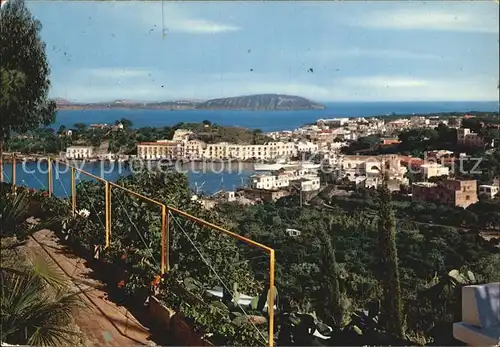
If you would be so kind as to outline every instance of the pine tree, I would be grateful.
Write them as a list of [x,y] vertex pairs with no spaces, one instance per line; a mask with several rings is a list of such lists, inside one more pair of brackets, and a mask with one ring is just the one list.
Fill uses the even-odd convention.
[[401,296],[398,265],[398,260],[395,236],[395,218],[391,203],[391,193],[388,187],[388,176],[384,174],[382,183],[378,188],[379,210],[378,229],[379,263],[380,278],[383,289],[382,312],[382,320],[385,324],[387,333],[393,337],[400,339],[404,338],[402,318]]

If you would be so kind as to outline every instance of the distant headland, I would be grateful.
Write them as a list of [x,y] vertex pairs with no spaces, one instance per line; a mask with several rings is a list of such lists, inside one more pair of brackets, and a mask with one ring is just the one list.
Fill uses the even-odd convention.
[[60,98],[55,99],[58,110],[81,110],[90,109],[94,110],[115,109],[152,109],[175,110],[187,110],[191,109],[208,110],[290,110],[308,110],[325,109],[324,105],[314,102],[302,97],[289,95],[277,94],[259,94],[253,95],[213,99],[205,101],[191,100],[183,100],[159,102],[144,102],[125,100],[117,100],[109,102],[89,103],[76,103]]

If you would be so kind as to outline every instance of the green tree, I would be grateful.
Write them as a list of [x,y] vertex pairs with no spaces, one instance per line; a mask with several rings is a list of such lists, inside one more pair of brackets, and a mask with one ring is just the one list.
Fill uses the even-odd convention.
[[342,150],[347,154],[350,154],[356,152],[356,151],[374,149],[379,142],[380,144],[380,136],[376,135],[368,135],[370,136],[361,137],[352,143],[347,147]]
[[0,39],[1,83],[0,106],[0,155],[2,154],[4,141],[14,132],[22,133],[42,125],[48,125],[55,120],[55,102],[48,98],[50,85],[49,76],[50,72],[45,51],[45,46],[40,36],[41,26],[40,22],[34,19],[23,0],[12,0],[2,6],[0,12]]
[[379,205],[378,218],[379,273],[383,288],[383,303],[382,307],[387,333],[396,338],[404,338],[402,315],[401,294],[396,243],[396,225],[394,213],[391,204],[391,193],[388,187],[388,175],[383,173],[383,182],[378,189],[378,201]]
[[67,130],[65,126],[63,125],[61,125],[58,130],[57,133],[58,134],[62,134],[66,133],[66,129]]
[[132,127],[133,126],[133,122],[130,120],[125,118],[121,118],[121,119],[116,121],[115,124],[116,125],[120,124],[121,123],[123,125],[124,129],[128,129]]
[[[339,285],[338,272],[338,268],[335,256],[335,249],[332,238],[325,228],[321,228],[318,234],[322,249],[322,254],[320,264],[320,269],[321,273],[325,274],[325,279],[323,282],[322,288],[324,303],[322,315],[325,322],[337,327],[340,327],[343,319],[343,310],[341,298],[341,293]],[[328,229],[332,229],[330,225]]]
[[120,150],[120,146],[112,139],[111,139],[108,144],[108,152],[110,153],[117,154]]
[[74,126],[78,131],[79,132],[83,132],[87,127],[87,125],[83,123],[75,123]]

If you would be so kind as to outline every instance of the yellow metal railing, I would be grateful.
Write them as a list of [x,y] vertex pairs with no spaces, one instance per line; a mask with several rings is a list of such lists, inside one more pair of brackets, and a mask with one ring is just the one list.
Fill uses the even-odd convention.
[[[275,250],[269,247],[197,217],[175,208],[167,205],[112,182],[106,180],[82,169],[73,166],[63,161],[48,157],[48,176],[47,180],[49,197],[53,195],[53,175],[52,164],[56,163],[64,165],[71,169],[71,209],[73,214],[76,214],[77,195],[76,190],[76,173],[78,172],[104,183],[105,187],[105,246],[109,247],[111,243],[111,224],[112,219],[111,212],[111,200],[112,188],[120,189],[129,194],[159,206],[161,210],[161,275],[169,271],[170,267],[169,260],[170,247],[169,236],[169,212],[178,215],[199,225],[213,229],[247,244],[260,249],[269,254],[269,318],[269,346],[272,347],[274,339],[274,307],[275,257]],[[14,188],[16,185],[16,156],[11,154],[12,172],[11,182]],[[4,177],[3,166],[4,162],[2,156],[0,156],[0,181],[3,182]]]

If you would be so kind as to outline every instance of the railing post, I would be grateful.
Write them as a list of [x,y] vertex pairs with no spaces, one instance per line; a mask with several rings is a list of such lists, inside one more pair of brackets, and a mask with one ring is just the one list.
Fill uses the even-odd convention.
[[109,225],[108,242],[108,246],[110,243],[112,228],[112,202],[111,204],[112,191],[111,186],[108,181],[109,188],[108,191],[108,213]]
[[48,195],[51,196],[52,196],[53,190],[52,165],[52,160],[49,156],[48,158]]
[[166,206],[162,204],[162,215],[161,238],[161,275],[165,274],[165,271],[169,272],[169,219],[168,210]]
[[106,248],[109,247],[110,243],[110,228],[111,224],[110,215],[110,194],[111,196],[110,189],[110,185],[108,181],[106,181],[105,186],[105,219],[106,219],[105,223],[106,233],[105,244]]
[[[1,151],[0,156],[0,182],[2,182],[4,181],[3,164],[3,152],[0,147],[0,153]],[[0,141],[0,146],[2,146],[2,144]]]
[[12,155],[12,183],[13,191],[15,194],[16,190],[16,157],[14,152]]
[[74,216],[76,213],[76,185],[75,168],[72,167],[71,170],[71,183],[72,201],[72,212]]
[[275,254],[274,249],[270,249],[270,265],[269,280],[270,284],[269,293],[269,311],[268,309],[269,315],[269,347],[273,347],[274,341],[274,302],[275,304],[274,295],[274,282]]

